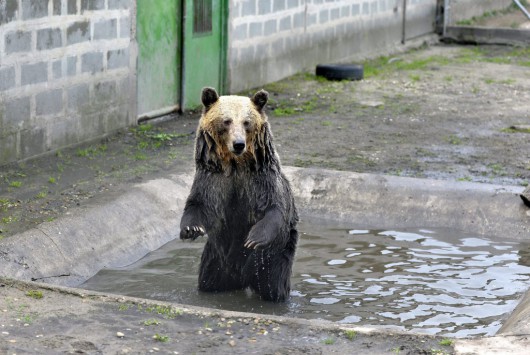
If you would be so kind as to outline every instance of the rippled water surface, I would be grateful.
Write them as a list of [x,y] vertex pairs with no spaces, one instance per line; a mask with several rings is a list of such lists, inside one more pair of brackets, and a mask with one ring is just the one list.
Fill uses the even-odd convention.
[[245,291],[215,294],[200,293],[196,290],[198,269],[203,242],[173,241],[134,264],[119,269],[104,269],[84,284],[83,288],[167,301],[232,310],[322,319],[343,323],[390,327],[427,333],[454,336],[492,335],[499,329],[501,321],[516,305],[522,294],[530,285],[530,245],[507,241],[495,242],[487,238],[459,234],[449,230],[366,230],[303,222],[299,227],[301,235],[293,272],[291,299],[285,304],[274,304],[261,301],[254,295]]

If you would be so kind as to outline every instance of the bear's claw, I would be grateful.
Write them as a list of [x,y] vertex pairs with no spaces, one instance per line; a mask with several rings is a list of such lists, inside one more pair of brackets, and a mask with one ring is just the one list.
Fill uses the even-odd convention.
[[189,239],[194,240],[200,236],[204,236],[205,232],[204,228],[200,226],[187,226],[183,228],[182,228],[180,232],[180,239]]
[[256,249],[266,247],[269,243],[265,241],[259,241],[247,239],[245,242],[244,247],[250,249]]

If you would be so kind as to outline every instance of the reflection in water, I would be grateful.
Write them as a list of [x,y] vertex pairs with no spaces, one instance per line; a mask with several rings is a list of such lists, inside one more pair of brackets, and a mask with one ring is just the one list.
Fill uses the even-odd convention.
[[260,301],[254,294],[246,291],[215,294],[199,293],[196,289],[202,243],[173,241],[134,264],[124,268],[103,270],[81,287],[127,295],[231,310],[325,319],[336,322],[389,327],[450,336],[493,335],[499,327],[502,316],[512,311],[520,295],[530,284],[529,250],[514,242],[496,242],[484,238],[458,235],[453,232],[421,229],[416,231],[386,231],[351,229],[330,229],[323,226],[303,223],[299,227],[302,232],[293,272],[291,300],[283,305]]

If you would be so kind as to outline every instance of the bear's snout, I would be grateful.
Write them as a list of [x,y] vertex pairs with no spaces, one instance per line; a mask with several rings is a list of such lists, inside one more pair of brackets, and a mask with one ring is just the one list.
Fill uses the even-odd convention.
[[240,155],[245,151],[246,145],[244,140],[235,140],[233,143],[233,151],[236,155]]

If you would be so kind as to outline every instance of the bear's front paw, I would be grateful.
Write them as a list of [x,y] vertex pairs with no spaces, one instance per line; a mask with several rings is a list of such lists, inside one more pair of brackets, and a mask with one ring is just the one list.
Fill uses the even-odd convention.
[[180,239],[189,239],[194,240],[200,236],[204,236],[205,232],[204,228],[200,226],[186,226],[181,229],[180,234]]
[[270,238],[267,237],[262,234],[263,235],[258,235],[251,233],[250,233],[245,242],[244,247],[251,249],[265,248],[266,247],[271,243]]

